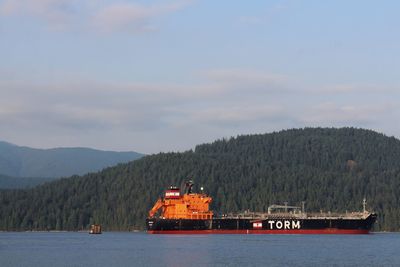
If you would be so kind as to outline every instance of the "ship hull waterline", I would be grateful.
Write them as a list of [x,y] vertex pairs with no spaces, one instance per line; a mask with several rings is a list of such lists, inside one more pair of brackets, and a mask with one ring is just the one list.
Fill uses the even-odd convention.
[[216,218],[208,220],[169,219],[155,218],[150,218],[146,220],[147,230],[148,234],[369,234],[376,219],[376,214],[370,214],[363,218],[292,218],[286,217],[263,219],[227,218]]
[[308,234],[314,235],[321,234],[347,234],[351,235],[360,234],[370,234],[369,230],[359,229],[339,229],[329,228],[327,229],[293,230],[253,230],[255,229],[247,230],[215,230],[217,229],[211,230],[148,230],[147,233],[150,234],[167,234],[171,235],[175,234],[184,235],[190,235],[195,234],[193,235],[210,234],[301,234],[299,235]]

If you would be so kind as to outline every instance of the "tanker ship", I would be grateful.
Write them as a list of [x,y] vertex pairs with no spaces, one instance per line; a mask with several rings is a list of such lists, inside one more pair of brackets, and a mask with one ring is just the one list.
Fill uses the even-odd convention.
[[193,183],[191,181],[187,183],[182,195],[180,188],[172,186],[166,190],[164,196],[158,199],[153,208],[149,211],[149,215],[146,221],[147,232],[151,234],[368,234],[376,220],[377,214],[366,211],[366,202],[364,198],[362,212],[353,212],[340,214],[330,213],[309,213],[304,211],[304,201],[302,207],[283,205],[270,205],[267,212],[253,212],[247,211],[242,213],[230,214],[226,214],[219,216],[214,216],[213,211],[209,210],[209,206],[213,199],[202,191],[202,187],[200,193],[196,193],[192,192]]

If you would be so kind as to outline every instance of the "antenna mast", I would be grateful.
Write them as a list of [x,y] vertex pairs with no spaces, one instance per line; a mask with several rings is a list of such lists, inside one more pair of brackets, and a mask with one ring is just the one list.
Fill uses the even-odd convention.
[[363,212],[366,213],[367,212],[366,209],[366,199],[364,196],[363,203]]

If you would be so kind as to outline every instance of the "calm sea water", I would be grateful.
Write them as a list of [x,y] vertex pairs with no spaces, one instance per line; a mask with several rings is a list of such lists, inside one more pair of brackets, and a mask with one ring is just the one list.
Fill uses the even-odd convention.
[[64,266],[83,266],[87,267],[116,266],[400,266],[400,234],[394,233],[379,233],[368,235],[150,235],[143,233],[104,233],[100,235],[90,235],[86,233],[0,233],[0,267],[17,266],[39,266],[43,267]]

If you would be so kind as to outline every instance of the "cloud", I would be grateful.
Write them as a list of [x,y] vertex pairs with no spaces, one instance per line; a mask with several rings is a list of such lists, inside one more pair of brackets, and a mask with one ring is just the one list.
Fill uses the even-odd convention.
[[282,12],[291,8],[292,4],[293,4],[291,0],[286,0],[288,1],[279,1],[275,3],[271,3],[267,4],[268,6],[259,10],[259,14],[257,15],[242,15],[238,17],[238,20],[240,24],[251,26],[264,26],[268,23],[271,23],[277,16],[281,15]]
[[17,1],[13,0],[4,0],[0,5],[0,15],[7,16],[26,16],[37,17],[43,19],[48,22],[49,26],[53,27],[65,25],[73,18],[77,11],[79,1],[75,0],[21,0]]
[[91,18],[91,24],[97,29],[103,32],[119,31],[123,30],[137,32],[150,31],[155,29],[149,21],[154,18],[168,14],[184,8],[190,2],[186,1],[182,1],[180,2],[174,2],[166,4],[148,5],[148,6],[125,2],[126,3],[118,3],[107,6],[97,11]]
[[126,1],[115,1],[110,3],[94,0],[84,0],[80,1],[76,0],[4,0],[0,5],[0,16],[17,16],[38,18],[45,21],[49,27],[53,29],[65,28],[84,29],[95,29],[102,32],[124,31],[135,32],[140,32],[154,30],[155,26],[151,22],[157,18],[179,10],[189,5],[192,1],[186,0],[159,3],[143,5]]
[[259,70],[243,69],[215,69],[204,72],[203,75],[207,80],[208,82],[217,86],[223,91],[227,91],[231,94],[239,93],[240,94],[244,92],[248,95],[255,94],[262,95],[274,93],[283,93],[295,89],[293,88],[289,88],[290,80],[287,76]]
[[203,80],[198,84],[189,85],[169,84],[118,84],[84,81],[77,79],[62,79],[63,83],[52,82],[36,83],[31,81],[7,80],[0,80],[0,87],[5,97],[0,99],[0,131],[5,128],[14,129],[26,129],[20,132],[35,131],[62,132],[60,131],[78,133],[83,130],[87,132],[109,131],[111,129],[130,132],[141,132],[159,129],[173,129],[177,127],[191,127],[196,123],[219,129],[229,125],[246,124],[257,121],[270,119],[283,113],[282,108],[276,105],[267,105],[263,103],[251,106],[252,99],[238,98],[234,92],[241,92],[239,87],[232,88],[226,81],[231,79],[234,74],[237,83],[240,79],[245,90],[250,90],[249,84],[270,84],[271,78],[275,83],[275,76],[264,73],[245,71],[221,71],[212,71],[209,77],[203,76]]
[[[200,73],[192,84],[154,83],[107,83],[100,80],[94,82],[60,75],[60,82],[55,81],[39,83],[18,78],[16,74],[9,76],[14,78],[3,79],[0,72],[0,88],[2,96],[0,100],[0,139],[20,144],[42,147],[57,146],[91,146],[104,149],[116,149],[125,150],[129,147],[147,153],[162,151],[191,149],[196,144],[238,134],[260,133],[296,127],[315,126],[351,126],[372,128],[385,132],[400,132],[397,125],[393,123],[399,115],[400,105],[399,98],[392,92],[377,98],[375,94],[360,94],[357,98],[349,97],[340,90],[317,94],[307,89],[297,89],[313,87],[296,82],[295,78],[273,74],[261,70],[215,69]],[[5,76],[13,72],[3,70]]]
[[8,96],[0,99],[0,123],[11,129],[24,129],[33,132],[43,131],[50,132],[71,132],[79,135],[79,131],[94,134],[98,132],[108,131],[111,129],[124,129],[128,131],[143,131],[157,128],[161,126],[160,120],[163,114],[163,106],[159,106],[158,99],[152,99],[147,97],[145,93],[141,93],[135,92],[127,93],[109,88],[104,88],[92,85],[87,89],[83,86],[65,84],[70,90],[59,90],[51,85],[43,86],[36,90],[31,87],[31,90],[25,88],[29,85],[19,87],[14,85],[10,87],[2,85],[2,91]]
[[212,107],[207,109],[197,110],[192,111],[189,116],[189,119],[204,124],[211,124],[219,128],[232,127],[236,127],[239,125],[251,125],[255,123],[263,122],[272,120],[276,120],[278,118],[282,118],[286,113],[284,107],[280,105],[276,104],[268,104],[251,106],[238,104],[240,105],[232,106],[234,107],[228,105],[223,107]]
[[205,72],[205,76],[209,79],[214,81],[228,85],[232,85],[237,84],[241,85],[245,84],[250,85],[262,86],[274,84],[281,84],[289,79],[283,75],[273,74],[265,72],[259,70],[237,69],[216,69]]
[[373,84],[334,84],[332,85],[327,85],[316,88],[316,87],[312,88],[308,91],[311,93],[336,94],[362,93],[384,93],[382,92],[391,93],[395,93],[400,91],[400,90],[399,86],[385,85],[385,86]]
[[306,124],[319,125],[325,125],[329,124],[334,125],[338,124],[345,125],[372,125],[376,124],[386,116],[386,114],[390,114],[394,111],[395,104],[381,103],[355,104],[350,105],[333,102],[328,102],[315,105],[308,108],[303,112],[303,116],[299,117],[299,120]]

